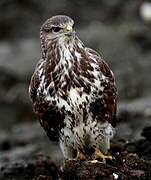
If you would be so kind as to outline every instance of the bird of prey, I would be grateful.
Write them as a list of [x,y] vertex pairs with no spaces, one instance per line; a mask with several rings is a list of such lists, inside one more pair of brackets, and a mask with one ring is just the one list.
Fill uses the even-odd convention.
[[112,138],[116,121],[116,106],[117,92],[113,73],[105,61],[100,56],[97,52],[85,46],[77,36],[74,29],[74,22],[70,17],[63,15],[58,15],[50,18],[42,25],[40,32],[42,55],[41,59],[37,65],[34,73],[31,79],[29,90],[30,97],[32,101],[34,111],[39,118],[40,123],[46,132],[51,141],[57,141],[59,144],[65,158],[70,159],[82,159],[87,157],[102,158],[112,158],[107,155],[110,145],[110,139]]

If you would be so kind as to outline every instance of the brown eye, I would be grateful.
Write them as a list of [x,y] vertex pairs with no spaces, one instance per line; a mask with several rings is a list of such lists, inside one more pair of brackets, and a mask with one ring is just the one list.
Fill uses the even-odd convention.
[[53,33],[54,31],[55,33],[59,32],[62,28],[58,27],[54,27],[51,29]]

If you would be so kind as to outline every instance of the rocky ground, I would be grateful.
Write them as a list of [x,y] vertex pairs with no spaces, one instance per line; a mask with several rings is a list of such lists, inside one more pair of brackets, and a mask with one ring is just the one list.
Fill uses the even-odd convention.
[[[43,154],[37,154],[33,151],[35,155],[31,156],[32,148],[28,148],[24,144],[24,150],[20,151],[20,155],[24,155],[29,156],[30,153],[30,158],[23,161],[23,156],[22,161],[18,161],[14,160],[12,162],[6,163],[1,166],[1,170],[0,179],[3,180],[37,180],[74,180],[72,179],[83,180],[87,179],[90,180],[112,180],[116,179],[123,180],[151,180],[151,126],[144,129],[142,134],[145,137],[137,141],[129,142],[127,141],[126,143],[124,139],[113,140],[111,148],[110,153],[113,156],[112,160],[106,160],[106,162],[100,161],[92,161],[92,159],[81,160],[75,161],[67,161],[69,160],[63,161],[59,166],[58,162],[49,157],[54,155],[47,156]],[[9,157],[4,161],[8,161]],[[15,151],[13,152],[15,157]],[[6,149],[6,143],[5,146]],[[8,149],[8,143],[7,146]]]
[[[26,179],[30,180],[69,179],[131,179],[151,179],[151,105],[151,79],[150,75],[151,67],[151,35],[150,31],[151,27],[151,20],[145,18],[142,12],[142,7],[146,1],[130,0],[125,1],[117,0],[113,1],[109,0],[81,1],[60,0],[42,1],[38,2],[34,0],[21,1],[15,0],[6,0],[0,2],[0,96],[0,179],[5,180],[19,180]],[[69,15],[75,19],[77,33],[86,45],[98,51],[110,66],[115,74],[118,90],[118,123],[110,152],[113,157],[113,161],[107,161],[106,164],[100,163],[89,163],[90,160],[73,162],[64,161],[61,153],[57,145],[50,142],[34,116],[28,96],[28,85],[35,66],[40,57],[39,29],[44,20],[55,14],[65,14]]]

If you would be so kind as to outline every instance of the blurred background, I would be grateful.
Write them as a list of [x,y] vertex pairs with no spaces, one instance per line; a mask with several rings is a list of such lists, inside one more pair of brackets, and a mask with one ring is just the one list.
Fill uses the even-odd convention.
[[37,63],[41,56],[39,33],[40,27],[46,19],[54,15],[63,14],[71,16],[75,21],[75,25],[76,31],[81,40],[88,46],[98,51],[107,62],[115,74],[118,88],[118,122],[116,138],[136,139],[141,138],[141,132],[142,128],[150,124],[151,112],[151,34],[151,2],[139,0],[92,0],[94,1],[86,0],[45,0],[41,1],[33,0],[1,0],[0,3],[0,166],[11,161],[22,161],[29,158],[36,153],[42,152],[49,155],[55,160],[59,161],[62,156],[56,144],[51,143],[48,139],[33,113],[30,101],[28,95],[28,88],[31,76]]

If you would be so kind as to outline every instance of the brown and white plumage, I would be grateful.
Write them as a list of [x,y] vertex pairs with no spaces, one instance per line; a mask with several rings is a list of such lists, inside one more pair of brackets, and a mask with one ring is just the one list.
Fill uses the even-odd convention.
[[34,112],[39,116],[40,123],[45,130],[50,140],[59,142],[60,146],[65,158],[70,158],[75,156],[77,152],[81,152],[85,154],[90,150],[102,152],[106,154],[110,146],[110,139],[113,135],[113,131],[116,121],[115,117],[116,113],[116,87],[113,73],[105,62],[98,53],[91,49],[86,47],[79,39],[74,32],[73,27],[74,22],[70,17],[58,15],[60,16],[55,16],[49,19],[42,25],[40,33],[42,53],[42,59],[40,60],[32,77],[29,90],[30,96],[32,100]]

